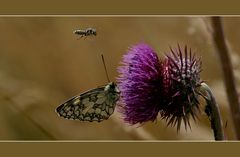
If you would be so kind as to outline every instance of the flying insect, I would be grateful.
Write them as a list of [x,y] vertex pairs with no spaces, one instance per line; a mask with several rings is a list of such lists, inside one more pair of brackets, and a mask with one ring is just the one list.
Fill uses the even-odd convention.
[[84,30],[79,29],[75,30],[74,31],[73,33],[81,38],[83,37],[92,36],[96,36],[97,34],[96,29],[92,28],[88,28]]

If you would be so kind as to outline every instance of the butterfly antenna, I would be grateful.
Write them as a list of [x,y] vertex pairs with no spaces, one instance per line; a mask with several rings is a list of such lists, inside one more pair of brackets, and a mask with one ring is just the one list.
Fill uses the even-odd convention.
[[104,57],[103,54],[101,54],[102,60],[104,67],[107,78],[108,82],[110,82],[110,81],[107,70],[105,63]]

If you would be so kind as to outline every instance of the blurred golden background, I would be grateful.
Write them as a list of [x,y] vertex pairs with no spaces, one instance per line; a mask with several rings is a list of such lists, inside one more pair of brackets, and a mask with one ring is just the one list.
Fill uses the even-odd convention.
[[[100,123],[92,122],[85,122],[66,120],[57,116],[55,112],[55,108],[67,99],[73,96],[85,91],[107,83],[107,81],[100,54],[104,55],[106,64],[111,81],[114,81],[118,74],[116,69],[120,63],[122,55],[126,53],[128,47],[139,42],[145,42],[152,46],[161,58],[165,52],[169,52],[169,46],[175,47],[178,43],[183,46],[186,44],[192,48],[202,59],[203,64],[202,79],[206,81],[212,89],[220,108],[223,119],[223,123],[226,124],[225,130],[227,139],[234,139],[230,114],[221,72],[219,59],[211,40],[210,30],[207,17],[0,17],[0,136],[0,140],[214,140],[213,134],[206,116],[201,114],[196,122],[191,121],[192,128],[185,131],[184,125],[177,134],[176,127],[166,127],[165,121],[159,119],[157,122],[150,122],[140,126],[130,126],[124,123],[120,115],[116,110],[109,120]],[[225,17],[223,20],[226,37],[231,48],[231,56],[234,67],[235,75],[238,86],[240,85],[240,47],[239,43],[240,39],[240,18],[236,17]],[[78,39],[72,32],[76,29],[85,29],[89,27],[97,28],[97,36]]]

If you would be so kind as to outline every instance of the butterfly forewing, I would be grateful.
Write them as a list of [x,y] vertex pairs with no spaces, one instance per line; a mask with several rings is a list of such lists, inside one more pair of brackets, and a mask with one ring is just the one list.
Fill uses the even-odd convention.
[[119,92],[117,88],[115,83],[112,82],[103,87],[96,88],[74,97],[64,103],[57,108],[56,111],[59,115],[60,116],[69,119],[71,119],[83,121],[96,121],[100,122],[109,118],[109,117],[114,111],[116,104],[116,103],[119,98]]

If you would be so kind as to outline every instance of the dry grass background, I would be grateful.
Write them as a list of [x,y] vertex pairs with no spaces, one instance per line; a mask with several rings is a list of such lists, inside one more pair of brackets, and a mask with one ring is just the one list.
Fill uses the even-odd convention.
[[[66,120],[57,116],[54,110],[61,103],[70,97],[87,90],[107,83],[105,74],[100,55],[104,54],[105,59],[110,79],[114,81],[118,74],[116,69],[119,64],[121,57],[126,51],[128,47],[142,41],[151,45],[158,53],[161,58],[164,53],[169,51],[169,45],[174,46],[178,43],[182,45],[187,44],[195,50],[198,55],[202,56],[203,66],[202,79],[206,80],[212,89],[220,108],[224,123],[228,120],[228,124],[225,129],[226,135],[229,139],[233,139],[232,123],[223,83],[219,60],[211,41],[211,37],[208,32],[210,28],[206,25],[208,18],[190,17],[0,17],[0,136],[0,140],[117,140],[213,140],[213,135],[210,128],[210,125],[205,115],[201,115],[198,122],[191,121],[192,129],[185,130],[183,126],[178,134],[176,128],[166,127],[166,123],[160,119],[155,123],[150,122],[140,127],[124,124],[120,115],[115,111],[114,115],[108,120],[101,123],[92,123]],[[240,47],[239,43],[240,39],[240,18],[232,18],[228,17],[224,19],[224,26],[227,39],[232,49],[231,53],[238,85],[240,84]],[[72,33],[74,29],[92,27],[97,29],[98,36],[78,40]]]

